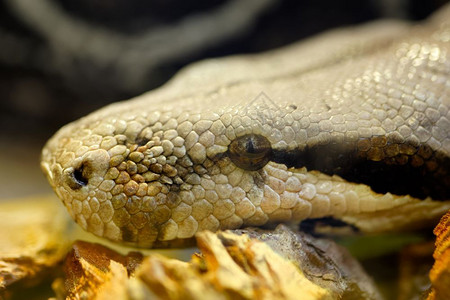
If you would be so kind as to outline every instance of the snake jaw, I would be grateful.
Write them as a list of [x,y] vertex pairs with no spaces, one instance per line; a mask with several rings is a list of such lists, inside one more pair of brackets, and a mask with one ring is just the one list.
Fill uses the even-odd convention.
[[[450,201],[434,201],[429,196],[425,199],[418,199],[408,195],[395,195],[388,192],[384,194],[375,192],[368,185],[350,182],[336,175],[328,175],[321,172],[304,168],[288,168],[282,164],[271,162],[264,168],[264,195],[261,206],[268,215],[269,222],[284,222],[294,219],[301,220],[331,217],[335,220],[339,220],[364,233],[377,233],[389,231],[400,231],[416,229],[421,227],[434,225],[437,219],[450,208]],[[290,210],[288,214],[286,207]]]

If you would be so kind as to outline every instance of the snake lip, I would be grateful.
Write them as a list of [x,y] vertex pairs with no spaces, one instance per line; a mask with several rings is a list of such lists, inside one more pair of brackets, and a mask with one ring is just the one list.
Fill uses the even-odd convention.
[[429,161],[440,167],[431,170],[428,165],[414,166],[409,158],[407,163],[395,163],[395,160],[377,161],[373,161],[361,156],[356,149],[347,146],[339,145],[320,145],[301,150],[289,151],[285,151],[273,150],[273,161],[284,164],[288,167],[305,167],[309,170],[315,170],[330,175],[337,175],[350,182],[368,185],[375,192],[381,194],[385,194],[389,193],[400,196],[409,195],[415,198],[423,200],[430,197],[434,200],[444,201],[450,199],[450,174],[447,173],[450,168],[450,158],[437,153]]
[[45,161],[42,161],[40,165],[42,170],[47,177],[50,182],[53,182],[54,178],[53,173],[51,170],[51,164]]

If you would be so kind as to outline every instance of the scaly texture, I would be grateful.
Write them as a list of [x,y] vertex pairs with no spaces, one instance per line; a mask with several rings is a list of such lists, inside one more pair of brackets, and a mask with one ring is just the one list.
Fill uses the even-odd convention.
[[44,147],[41,165],[51,184],[74,218],[84,229],[112,240],[146,247],[176,245],[203,229],[214,230],[284,221],[297,222],[311,218],[333,217],[367,233],[425,226],[450,209],[450,22],[450,7],[448,6],[426,23],[419,26],[387,21],[354,28],[337,30],[283,49],[259,55],[204,61],[184,70],[165,86],[129,101],[110,105],[62,128]]

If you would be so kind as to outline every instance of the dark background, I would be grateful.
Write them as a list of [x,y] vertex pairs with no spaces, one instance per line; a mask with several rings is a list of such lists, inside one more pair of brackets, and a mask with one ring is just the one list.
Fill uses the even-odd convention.
[[159,86],[185,65],[201,59],[243,53],[254,53],[282,46],[334,27],[357,24],[380,18],[397,18],[413,20],[422,20],[449,0],[351,0],[347,1],[319,0],[201,0],[197,1],[149,0],[0,0],[0,198],[16,197],[50,190],[40,172],[38,165],[40,150],[47,139],[61,126],[111,102],[127,99]]

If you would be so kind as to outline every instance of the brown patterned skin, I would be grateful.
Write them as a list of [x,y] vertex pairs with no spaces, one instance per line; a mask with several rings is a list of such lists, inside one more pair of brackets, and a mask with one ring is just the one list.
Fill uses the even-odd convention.
[[[203,229],[215,230],[278,222],[299,222],[306,219],[329,217],[348,223],[364,232],[377,232],[425,226],[443,214],[450,206],[450,22],[450,7],[446,7],[425,23],[415,26],[397,22],[381,22],[354,28],[337,30],[283,49],[263,54],[204,61],[184,70],[163,87],[128,101],[110,105],[62,128],[49,141],[43,151],[41,165],[56,193],[63,201],[72,216],[84,229],[114,241],[149,247],[176,245]],[[244,153],[247,145],[250,153]]]

